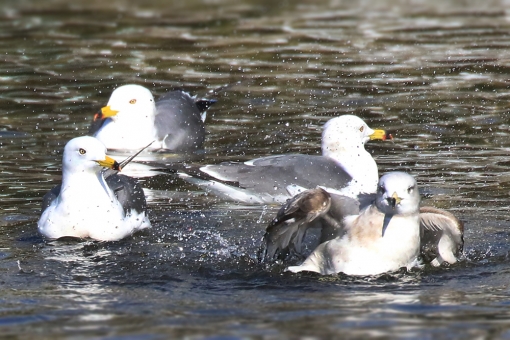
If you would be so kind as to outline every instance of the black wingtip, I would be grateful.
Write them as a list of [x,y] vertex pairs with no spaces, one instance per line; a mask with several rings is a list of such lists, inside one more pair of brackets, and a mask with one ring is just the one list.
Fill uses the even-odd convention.
[[218,101],[215,99],[201,99],[196,101],[195,100],[195,104],[201,113],[205,111]]
[[291,253],[292,247],[286,246],[288,247],[282,247],[280,243],[272,238],[269,232],[266,232],[261,242],[261,244],[257,252],[257,258],[259,263],[266,263],[273,262],[276,260],[285,260]]

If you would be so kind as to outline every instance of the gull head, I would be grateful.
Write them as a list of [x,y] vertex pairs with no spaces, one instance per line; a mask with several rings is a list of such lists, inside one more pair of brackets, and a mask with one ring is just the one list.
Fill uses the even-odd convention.
[[346,150],[364,148],[364,144],[370,140],[385,140],[387,135],[384,130],[373,130],[359,117],[352,115],[343,115],[329,120],[324,127],[322,137],[322,142],[323,154],[330,152],[335,152],[342,149]]
[[119,163],[110,157],[106,155],[106,146],[94,137],[86,136],[75,138],[69,141],[64,148],[63,161],[63,169],[64,173],[94,172],[98,172],[104,167],[116,170],[120,170]]
[[148,89],[142,86],[133,84],[130,84],[119,87],[113,91],[107,105],[101,109],[102,117],[105,118],[111,118],[114,122],[128,121],[135,122],[147,119],[152,119],[155,114],[155,104],[154,97]]
[[377,189],[376,204],[377,207],[382,213],[391,215],[398,214],[413,214],[419,212],[419,208],[420,198],[416,181],[411,175],[403,172],[391,172],[382,176],[379,181]]

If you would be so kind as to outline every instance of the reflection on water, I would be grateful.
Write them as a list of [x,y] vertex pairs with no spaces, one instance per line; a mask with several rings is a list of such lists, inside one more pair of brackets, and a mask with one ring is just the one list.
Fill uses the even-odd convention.
[[[23,0],[1,7],[0,120],[0,210],[1,334],[17,336],[146,336],[201,338],[215,336],[283,338],[344,336],[431,337],[454,333],[470,337],[507,336],[509,210],[507,202],[510,189],[509,160],[508,74],[510,69],[508,35],[509,25],[506,2],[439,2],[367,1],[307,1],[280,3],[264,1],[201,1],[140,3],[128,0],[75,2]],[[400,169],[414,174],[427,195],[423,203],[450,210],[462,218],[466,226],[465,260],[455,266],[364,278],[284,274],[284,264],[259,265],[254,258],[264,229],[278,207],[252,207],[227,203],[186,183],[165,169],[169,164],[235,162],[278,153],[320,153],[320,128],[330,117],[350,113],[364,118],[371,127],[381,127],[395,134],[394,142],[368,144],[382,172]],[[60,163],[63,147],[70,138],[86,133],[94,112],[105,104],[114,87],[129,83],[145,85],[157,96],[177,86],[200,96],[211,95],[219,100],[208,112],[205,151],[190,155],[145,154],[126,169],[141,179],[147,193],[153,229],[119,242],[107,243],[66,241],[46,242],[35,232],[42,195],[60,180]]]
[[57,287],[53,287],[58,291],[59,298],[66,300],[71,305],[73,309],[81,311],[77,321],[105,321],[113,318],[114,314],[104,314],[105,309],[108,305],[118,301],[118,297],[113,290],[101,283],[97,270],[98,264],[105,259],[114,255],[111,251],[104,249],[91,254],[84,251],[86,245],[82,244],[63,244],[63,241],[47,243],[47,247],[41,249],[41,254],[47,263],[57,263],[57,266],[61,266],[59,272],[62,272],[59,278]]

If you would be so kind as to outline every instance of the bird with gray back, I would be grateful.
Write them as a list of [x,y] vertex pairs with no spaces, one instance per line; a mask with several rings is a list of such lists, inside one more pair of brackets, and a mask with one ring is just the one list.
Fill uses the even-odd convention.
[[62,163],[62,183],[50,190],[43,198],[41,216],[38,222],[38,229],[41,234],[50,239],[65,237],[90,238],[102,241],[114,241],[128,236],[137,231],[151,226],[147,213],[147,206],[143,189],[135,179],[118,173],[135,155],[120,164],[106,155],[106,147],[94,137],[85,136],[72,139],[65,145]]
[[182,169],[178,169],[178,174],[185,180],[201,187],[223,198],[250,204],[281,204],[300,191],[321,186],[329,191],[352,197],[356,197],[360,193],[370,193],[375,192],[378,179],[377,165],[371,155],[365,149],[365,144],[370,140],[385,140],[388,136],[384,130],[373,130],[361,119],[352,115],[343,115],[329,120],[324,127],[322,137],[322,156],[297,154],[277,155],[259,158],[242,163],[232,162],[196,167],[192,166]]
[[202,149],[205,138],[205,127],[204,123],[207,109],[217,101],[212,99],[198,99],[181,90],[171,91],[161,96],[156,103],[149,89],[139,85],[130,84],[122,86],[114,90],[107,104],[94,118],[89,130],[89,134],[97,138],[106,145],[107,149],[135,150],[140,148],[152,141],[151,150],[158,150],[162,149],[176,152]]

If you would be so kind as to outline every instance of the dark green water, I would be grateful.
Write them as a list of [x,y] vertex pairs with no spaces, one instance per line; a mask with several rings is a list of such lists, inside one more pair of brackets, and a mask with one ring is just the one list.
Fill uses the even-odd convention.
[[[510,28],[507,2],[483,2],[325,1],[284,2],[254,1],[155,1],[150,3],[122,1],[4,1],[0,14],[0,333],[13,338],[114,338],[147,339],[164,338],[211,339],[266,338],[476,338],[510,338],[509,191],[510,116],[509,112]],[[216,96],[219,102],[209,110],[205,151],[197,160],[205,164],[288,152],[319,153],[321,125],[331,117],[346,113],[360,115],[372,127],[382,127],[394,133],[395,142],[369,144],[382,172],[400,170],[411,172],[430,195],[424,203],[452,211],[466,223],[465,259],[455,266],[359,279],[283,273],[283,267],[256,264],[256,252],[265,227],[278,208],[242,206],[217,199],[167,174],[141,178],[149,198],[153,229],[116,243],[45,241],[35,230],[42,195],[60,180],[61,149],[71,137],[86,134],[92,114],[106,103],[113,88],[128,83],[142,84],[158,95],[178,86],[201,96],[225,86]],[[158,155],[159,165],[179,161],[183,158]]]

